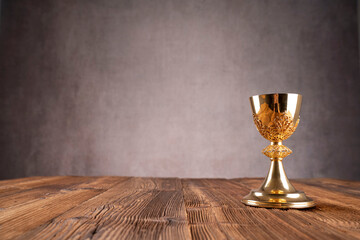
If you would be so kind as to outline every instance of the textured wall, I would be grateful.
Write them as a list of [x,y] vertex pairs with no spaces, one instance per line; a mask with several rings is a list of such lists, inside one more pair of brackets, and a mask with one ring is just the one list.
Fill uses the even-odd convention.
[[307,177],[328,177],[360,179],[359,145],[360,113],[360,94],[356,0],[281,1],[249,0],[133,0],[129,1],[109,0],[51,0],[37,1],[3,0],[1,25],[0,96],[0,178],[7,178],[34,175],[126,175],[147,176],[226,177],[265,176],[270,163],[260,151],[269,143],[258,134],[252,121],[248,97],[255,94],[273,92],[298,92],[303,94],[302,120],[297,131],[285,144],[295,151],[285,162],[286,170],[290,178]]

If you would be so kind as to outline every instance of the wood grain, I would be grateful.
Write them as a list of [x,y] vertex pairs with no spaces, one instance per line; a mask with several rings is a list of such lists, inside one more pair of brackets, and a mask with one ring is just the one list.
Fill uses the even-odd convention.
[[74,186],[78,184],[89,184],[93,178],[71,177],[67,177],[65,178],[50,178],[43,181],[29,181],[28,184],[19,186],[21,183],[13,185],[12,190],[0,194],[0,208],[5,208],[12,207],[34,200],[45,197],[49,197],[50,195],[58,193],[61,190],[70,190]]
[[[341,188],[336,191],[327,189],[325,185],[322,187],[317,187],[304,183],[308,180],[293,180],[292,182],[296,188],[305,192],[316,201],[317,206],[312,209],[303,211],[287,210],[292,214],[278,214],[278,216],[288,221],[294,222],[294,224],[298,224],[298,221],[301,220],[309,225],[308,229],[312,230],[310,237],[311,236],[316,236],[316,239],[336,238],[341,239],[360,239],[360,213],[359,209],[360,205],[360,199],[357,197],[345,194],[341,189]],[[258,187],[262,181],[261,179],[240,179],[235,181],[239,181],[243,184],[252,188]],[[322,228],[318,229],[313,226],[317,227],[318,226]],[[321,182],[320,178],[317,182]]]
[[104,177],[60,177],[37,177],[0,181],[0,239],[360,239],[360,182],[330,179],[301,179],[292,181],[297,189],[304,191],[317,202],[316,208],[305,210],[287,210],[256,208],[243,205],[241,199],[250,189],[258,187],[263,179],[246,178],[232,179],[188,179],[166,178]]
[[47,239],[55,237],[61,239],[71,237],[99,239],[133,239],[137,238],[146,239],[166,239],[173,237],[176,239],[190,239],[184,207],[180,180],[176,179],[160,179],[132,178],[118,184],[107,191],[85,202],[78,207],[66,212],[52,220],[51,223],[44,225],[23,236],[23,239],[34,239],[45,238]]

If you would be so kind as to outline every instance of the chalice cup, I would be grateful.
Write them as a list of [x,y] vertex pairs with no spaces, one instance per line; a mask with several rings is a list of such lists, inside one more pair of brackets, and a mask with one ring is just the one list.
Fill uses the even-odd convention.
[[253,114],[253,119],[257,129],[262,136],[271,142],[269,146],[265,147],[261,152],[271,159],[271,165],[267,177],[259,188],[251,191],[248,195],[243,198],[242,202],[247,205],[251,206],[271,208],[308,208],[316,206],[314,201],[306,196],[304,192],[296,190],[286,176],[283,165],[282,160],[293,152],[290,149],[282,144],[282,141],[290,137],[295,131],[299,123],[302,98],[301,94],[286,93],[269,94],[257,95],[250,97],[250,101]]

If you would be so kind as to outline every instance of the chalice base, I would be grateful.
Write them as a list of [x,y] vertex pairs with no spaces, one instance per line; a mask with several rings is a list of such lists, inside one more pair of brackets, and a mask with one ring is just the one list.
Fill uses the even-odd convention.
[[298,191],[290,193],[282,194],[272,194],[258,189],[256,190],[252,190],[248,195],[243,198],[242,202],[247,205],[252,206],[258,207],[273,208],[281,208],[285,209],[292,208],[301,209],[314,207],[315,205],[314,201],[306,196],[304,192]]
[[259,189],[253,190],[246,196],[242,200],[243,203],[250,206],[270,208],[296,208],[298,209],[315,207],[314,201],[306,196],[304,192],[300,191],[297,191],[288,179],[285,173],[283,165],[281,160],[276,160],[272,159],[270,169],[268,175]]

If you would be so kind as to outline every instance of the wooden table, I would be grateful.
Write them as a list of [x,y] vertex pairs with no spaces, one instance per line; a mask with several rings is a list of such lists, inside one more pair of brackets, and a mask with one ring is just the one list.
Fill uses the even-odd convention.
[[0,181],[0,239],[166,239],[334,239],[360,239],[360,182],[328,179],[293,180],[295,187],[304,191],[317,202],[317,207],[309,210],[287,210],[256,208],[243,205],[240,201],[251,189],[259,186],[263,179],[201,179],[110,177],[72,177],[58,176],[56,177],[35,177]]

